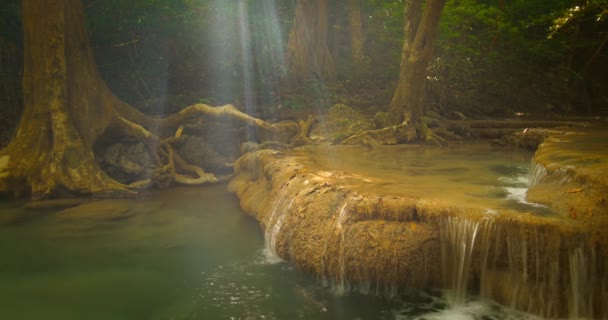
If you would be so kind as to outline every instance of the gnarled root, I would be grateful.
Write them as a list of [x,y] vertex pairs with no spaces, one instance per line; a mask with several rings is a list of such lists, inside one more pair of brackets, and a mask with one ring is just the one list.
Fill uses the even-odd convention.
[[447,144],[446,140],[441,137],[433,132],[424,122],[420,121],[416,126],[416,130],[418,133],[419,139],[425,142],[426,143],[435,145],[440,146],[446,146]]
[[309,133],[315,120],[313,116],[309,114],[307,118],[298,122],[300,128],[299,132],[290,142],[290,146],[299,146],[311,144],[315,143],[308,136]]

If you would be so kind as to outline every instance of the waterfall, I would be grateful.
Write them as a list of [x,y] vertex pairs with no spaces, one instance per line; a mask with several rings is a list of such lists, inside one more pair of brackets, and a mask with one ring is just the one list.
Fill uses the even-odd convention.
[[456,217],[447,217],[442,223],[440,231],[441,251],[443,278],[444,283],[449,284],[451,290],[449,299],[452,304],[464,303],[466,299],[466,295],[471,271],[471,261],[476,238],[480,225],[478,222]]
[[274,204],[271,213],[265,223],[265,245],[264,254],[268,263],[277,263],[283,261],[277,252],[276,246],[277,244],[277,237],[283,225],[284,220],[288,215],[290,209],[293,204],[295,197],[290,196],[290,185],[282,188],[277,200]]
[[608,307],[604,301],[608,301],[608,258],[597,254],[597,249],[586,235],[565,232],[544,226],[523,225],[517,222],[495,221],[488,219],[476,221],[455,217],[446,217],[439,220],[441,249],[442,274],[443,284],[448,290],[448,302],[455,304],[467,302],[467,292],[476,292],[483,298],[497,301],[512,308],[549,318],[599,318],[608,319]]
[[531,169],[529,175],[528,188],[531,188],[535,186],[544,180],[547,175],[547,169],[541,164],[537,162],[533,159],[531,162]]

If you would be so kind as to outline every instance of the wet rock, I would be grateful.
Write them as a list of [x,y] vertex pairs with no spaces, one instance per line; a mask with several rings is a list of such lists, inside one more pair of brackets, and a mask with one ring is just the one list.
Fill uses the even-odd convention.
[[[235,163],[236,176],[229,185],[229,189],[238,195],[243,210],[256,217],[265,230],[267,245],[279,256],[303,271],[312,273],[340,288],[366,287],[370,290],[387,290],[412,287],[451,288],[463,302],[468,288],[481,292],[482,296],[547,318],[580,317],[596,318],[608,312],[603,302],[607,296],[604,289],[608,284],[608,258],[607,219],[594,220],[594,226],[584,224],[577,218],[543,217],[506,208],[494,211],[482,206],[444,202],[440,199],[426,199],[403,192],[390,195],[380,193],[382,181],[369,179],[364,189],[355,189],[352,183],[358,174],[320,169],[314,160],[306,160],[294,149],[279,157],[266,150],[246,154]],[[573,177],[579,183],[587,181],[588,185],[549,193],[566,200],[571,196],[592,194],[598,206],[591,214],[606,213],[606,189],[600,190],[603,195],[589,192],[595,184],[606,180],[606,175],[593,171],[577,170],[588,181]],[[605,171],[604,162],[594,161],[593,169]],[[588,157],[577,157],[572,161],[590,161]],[[600,149],[599,158],[605,159],[606,155]],[[566,214],[572,216],[572,209],[566,208]],[[552,155],[564,157],[563,151]],[[578,217],[583,212],[576,207]],[[462,170],[456,166],[448,170]]]
[[507,135],[504,136],[500,139],[493,142],[495,144],[505,146],[513,146],[521,148],[525,148],[533,150],[536,150],[540,144],[544,142],[549,135],[549,131],[545,129],[531,128],[525,128],[524,130]]
[[77,206],[87,201],[87,199],[77,198],[65,198],[61,199],[40,200],[30,201],[25,204],[23,208],[26,209],[38,210],[43,209],[64,209]]

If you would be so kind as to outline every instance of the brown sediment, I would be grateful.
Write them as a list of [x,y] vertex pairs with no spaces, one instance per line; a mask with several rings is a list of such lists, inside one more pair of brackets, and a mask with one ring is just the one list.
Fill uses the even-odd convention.
[[[385,186],[385,180],[355,172],[329,170],[297,150],[284,152],[266,150],[247,154],[235,163],[236,176],[228,187],[239,196],[243,210],[256,217],[266,231],[266,237],[272,239],[273,250],[281,257],[303,271],[312,273],[342,288],[355,285],[394,293],[396,289],[411,287],[434,287],[449,288],[456,292],[454,302],[462,301],[467,289],[479,292],[482,296],[512,307],[546,317],[580,317],[607,318],[608,308],[601,303],[608,300],[608,252],[605,235],[582,221],[570,219],[561,214],[546,216],[504,208],[489,211],[485,204],[474,204],[457,198],[429,199],[414,191],[416,186],[395,188]],[[574,196],[586,193],[585,189],[567,195]]]

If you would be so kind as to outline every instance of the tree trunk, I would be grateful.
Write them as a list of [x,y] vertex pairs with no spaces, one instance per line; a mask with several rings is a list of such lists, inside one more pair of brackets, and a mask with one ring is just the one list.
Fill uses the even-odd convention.
[[423,114],[425,99],[425,91],[426,71],[432,56],[433,44],[438,30],[441,13],[445,4],[446,0],[428,0],[422,11],[422,0],[406,0],[404,11],[404,44],[402,50],[402,54],[399,81],[391,102],[389,111],[398,122],[411,121],[416,123]]
[[[160,172],[169,175],[173,182],[191,184],[215,181],[215,177],[183,161],[174,151],[170,143],[181,135],[181,128],[172,136],[161,138],[157,133],[174,132],[185,121],[194,117],[204,116],[216,120],[230,120],[270,132],[282,131],[285,127],[279,127],[251,117],[230,106],[215,108],[204,105],[195,105],[164,119],[150,118],[116,98],[106,86],[99,76],[88,41],[82,7],[79,0],[23,0],[24,60],[23,83],[24,111],[16,136],[6,148],[0,151],[0,191],[29,192],[36,198],[71,195],[130,196],[136,194],[131,189],[107,176],[99,167],[94,158],[93,147],[98,138],[108,130],[115,134],[132,136],[142,141],[156,160]],[[195,176],[188,176],[179,172],[187,172]]]
[[363,65],[364,59],[364,42],[365,42],[361,15],[361,11],[360,0],[348,0],[347,8],[351,42],[351,55],[353,66],[359,68]]
[[328,46],[328,4],[327,0],[298,0],[296,6],[295,15],[289,37],[286,60],[288,69],[288,79],[295,82],[301,82],[312,78],[333,79],[335,76],[335,67]]

